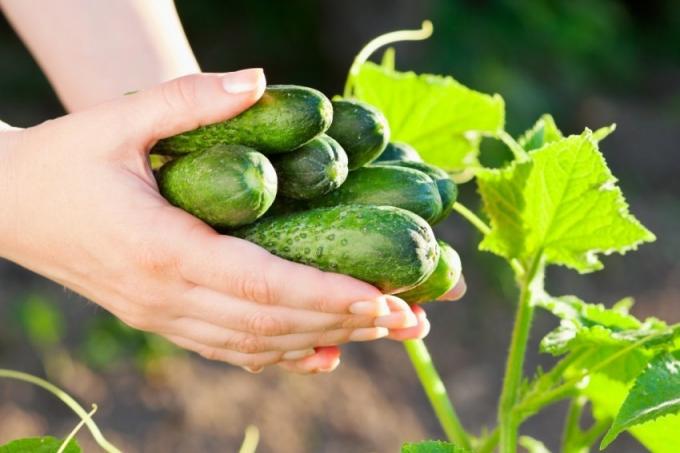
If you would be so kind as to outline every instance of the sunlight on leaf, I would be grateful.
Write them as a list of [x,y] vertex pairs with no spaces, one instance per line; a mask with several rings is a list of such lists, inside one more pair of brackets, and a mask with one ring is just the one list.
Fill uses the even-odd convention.
[[[0,446],[0,453],[55,453],[60,447],[62,443],[62,440],[49,436],[44,437],[38,437],[14,440],[4,445]],[[63,451],[66,453],[80,453],[81,449],[75,439],[72,439]]]
[[354,93],[356,97],[377,107],[383,112],[390,125],[392,140],[405,142],[415,147],[425,160],[450,172],[455,172],[478,167],[479,145],[482,135],[495,136],[504,128],[505,110],[503,99],[497,95],[492,96],[469,89],[452,78],[428,74],[417,74],[413,72],[400,72],[368,62],[363,64],[355,81]]
[[655,240],[655,236],[637,221],[628,211],[628,206],[593,138],[588,130],[581,135],[564,138],[531,153],[529,161],[513,164],[503,169],[483,169],[478,174],[478,183],[485,210],[491,220],[492,232],[481,241],[480,249],[492,252],[509,259],[528,260],[541,251],[549,263],[563,265],[584,273],[602,269],[598,254],[622,253],[636,248],[638,244]]
[[401,453],[469,453],[469,450],[458,447],[451,443],[440,441],[428,440],[430,441],[426,441],[415,443],[402,444]]

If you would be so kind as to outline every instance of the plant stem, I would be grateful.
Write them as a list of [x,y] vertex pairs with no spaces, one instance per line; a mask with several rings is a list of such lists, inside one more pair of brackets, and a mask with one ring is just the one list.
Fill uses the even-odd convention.
[[[504,377],[504,381],[500,399],[498,416],[500,435],[500,453],[515,453],[517,449],[518,431],[521,419],[514,409],[518,399],[519,389],[522,382],[524,361],[533,315],[534,308],[532,302],[538,282],[542,287],[543,267],[542,253],[538,252],[526,274],[522,278],[519,300]],[[542,292],[542,288],[538,288],[538,292]]]
[[97,410],[97,405],[93,403],[92,410],[87,414],[89,418],[85,419],[81,419],[80,421],[63,441],[56,453],[63,453],[68,446],[71,441],[86,422],[87,420],[91,420],[92,417]]
[[259,443],[260,435],[259,429],[255,425],[250,425],[245,429],[244,439],[240,449],[238,453],[255,453],[256,450]]
[[65,392],[54,385],[38,377],[25,373],[17,371],[5,369],[0,369],[0,377],[19,380],[33,384],[42,388],[53,394],[63,402],[83,420],[90,431],[93,437],[99,446],[108,453],[122,453],[117,448],[107,441],[95,423],[91,419],[87,412],[80,406],[78,402]]
[[477,215],[462,204],[458,202],[454,202],[453,209],[456,211],[467,220],[474,226],[484,235],[488,235],[491,231],[490,227],[481,219]]
[[351,97],[354,81],[359,72],[360,66],[378,49],[383,46],[393,43],[403,41],[415,41],[427,39],[432,35],[433,29],[432,23],[428,20],[422,22],[421,29],[415,30],[401,30],[388,33],[378,36],[365,45],[355,58],[350,68],[344,90],[343,97]]
[[409,340],[404,342],[405,348],[420,381],[440,423],[449,440],[458,446],[467,449],[471,448],[470,440],[458,417],[444,385],[436,369],[426,346],[422,340]]
[[497,445],[499,441],[500,433],[497,428],[492,431],[490,435],[486,437],[483,443],[481,443],[475,451],[475,453],[490,453],[494,450]]
[[561,452],[566,453],[573,450],[576,446],[581,435],[580,422],[585,404],[587,403],[587,398],[581,396],[577,396],[571,399],[565,420],[561,443]]
[[498,134],[499,139],[510,149],[514,156],[515,160],[522,162],[528,160],[528,155],[526,151],[517,143],[513,137],[504,130]]

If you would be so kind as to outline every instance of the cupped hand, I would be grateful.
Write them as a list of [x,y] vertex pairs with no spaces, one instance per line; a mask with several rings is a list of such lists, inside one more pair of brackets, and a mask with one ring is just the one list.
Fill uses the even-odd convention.
[[412,310],[401,299],[383,295],[375,288],[358,280],[279,259],[258,246],[237,238],[220,235],[201,221],[167,203],[159,194],[146,155],[156,140],[235,116],[255,102],[264,92],[265,80],[261,69],[222,74],[197,74],[180,79],[24,130],[0,126],[0,255],[60,283],[100,305],[132,327],[160,335],[207,358],[231,363],[255,371],[276,362],[295,372],[331,371],[339,362],[338,344],[389,337],[399,339],[423,337],[429,327],[421,309]]

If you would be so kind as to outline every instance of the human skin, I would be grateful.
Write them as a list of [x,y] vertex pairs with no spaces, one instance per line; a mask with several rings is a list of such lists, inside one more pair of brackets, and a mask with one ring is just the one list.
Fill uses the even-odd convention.
[[[264,365],[278,363],[291,372],[331,371],[339,364],[338,344],[387,337],[398,340],[423,337],[430,327],[421,308],[411,309],[396,297],[383,298],[375,288],[350,278],[322,272],[279,259],[242,240],[219,235],[198,220],[168,205],[158,194],[146,160],[146,153],[155,140],[235,115],[258,99],[265,83],[261,71],[224,75],[191,76],[155,88],[157,82],[199,70],[170,1],[138,2],[127,0],[40,2],[32,0],[0,0],[0,4],[45,71],[68,110],[80,112],[24,130],[0,127],[0,255],[54,280],[93,300],[132,326],[162,335],[179,345],[208,357],[259,371]],[[149,87],[154,88],[121,99],[120,93]]]

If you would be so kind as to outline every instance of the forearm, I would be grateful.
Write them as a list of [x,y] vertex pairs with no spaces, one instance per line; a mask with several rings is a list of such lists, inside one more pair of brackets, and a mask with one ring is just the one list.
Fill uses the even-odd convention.
[[14,165],[12,161],[13,156],[12,152],[18,136],[18,130],[12,128],[0,120],[0,258],[9,258],[10,253],[9,244],[14,241],[14,237],[16,229],[14,224],[15,220],[14,210],[13,206],[17,203],[16,196],[14,178],[15,178]]
[[58,1],[36,0],[0,0],[0,6],[46,74],[68,111],[79,110],[119,96],[127,92],[147,88],[169,79],[199,71],[198,65],[187,41],[172,0],[62,0]]

